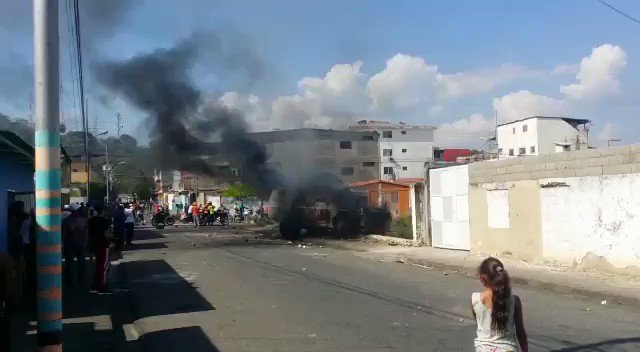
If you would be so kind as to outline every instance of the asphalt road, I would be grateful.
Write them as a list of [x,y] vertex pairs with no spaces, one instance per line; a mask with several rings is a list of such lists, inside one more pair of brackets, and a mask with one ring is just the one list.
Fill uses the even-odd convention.
[[[469,299],[472,292],[482,288],[477,280],[442,271],[392,262],[383,262],[348,251],[315,247],[300,248],[280,240],[261,239],[243,235],[245,230],[218,227],[197,229],[184,227],[140,232],[134,248],[126,253],[120,267],[126,285],[130,286],[130,302],[137,320],[132,326],[133,335],[140,336],[146,350],[151,351],[402,351],[472,351],[475,325],[470,316]],[[640,351],[640,308],[596,300],[515,286],[512,290],[523,299],[526,328],[529,334],[531,351]]]

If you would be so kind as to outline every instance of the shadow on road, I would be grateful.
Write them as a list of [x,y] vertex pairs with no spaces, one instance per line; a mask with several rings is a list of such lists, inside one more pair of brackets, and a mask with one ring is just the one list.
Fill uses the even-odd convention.
[[588,344],[578,345],[570,347],[552,350],[551,352],[584,352],[588,351],[599,352],[618,350],[617,348],[636,348],[633,350],[640,350],[640,337],[633,337],[631,338],[620,338],[616,339],[604,340],[599,342]]
[[209,339],[200,327],[196,326],[179,328],[158,331],[145,334],[141,339],[144,349],[150,351],[177,351],[204,352],[218,352],[220,351]]
[[135,304],[131,307],[135,319],[154,316],[207,311],[215,309],[196,289],[192,284],[195,279],[196,273],[187,271],[178,273],[165,260],[146,260],[138,261],[124,262],[120,264],[119,272],[123,276],[120,281],[130,286],[133,302],[145,302],[144,307],[140,307]]

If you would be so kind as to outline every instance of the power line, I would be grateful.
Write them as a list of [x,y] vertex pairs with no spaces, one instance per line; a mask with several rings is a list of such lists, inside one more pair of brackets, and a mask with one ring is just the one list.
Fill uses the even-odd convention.
[[84,80],[83,73],[82,57],[81,36],[81,31],[79,9],[79,5],[78,0],[74,0],[73,4],[75,23],[75,33],[79,78],[80,102],[84,133],[84,140],[85,144],[84,149],[87,174],[86,191],[88,201],[90,178],[90,163],[88,149],[89,149],[88,142],[88,125],[87,114],[85,108]]
[[640,20],[639,20],[624,12],[618,9],[613,6],[602,0],[598,0],[600,3],[608,7],[614,11],[620,14],[637,23],[640,24]]
[[71,85],[72,89],[72,98],[74,113],[75,130],[79,130],[79,124],[77,107],[76,94],[79,94],[79,87],[77,75],[75,53],[74,48],[74,44],[75,32],[73,23],[75,19],[71,17],[71,0],[65,0],[65,8],[67,27],[67,39],[69,51],[69,70],[72,83]]

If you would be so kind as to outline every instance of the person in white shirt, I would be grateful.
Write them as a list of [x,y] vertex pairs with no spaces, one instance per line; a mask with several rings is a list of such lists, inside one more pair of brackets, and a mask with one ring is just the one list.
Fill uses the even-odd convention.
[[124,211],[125,219],[125,233],[126,245],[131,245],[134,237],[135,222],[135,218],[133,210],[130,204],[126,203]]
[[522,304],[519,296],[511,294],[510,278],[501,261],[490,256],[482,262],[478,270],[481,281],[485,289],[481,292],[473,293],[471,300],[472,312],[477,324],[477,336],[475,342],[475,352],[528,352],[528,341],[523,321]]

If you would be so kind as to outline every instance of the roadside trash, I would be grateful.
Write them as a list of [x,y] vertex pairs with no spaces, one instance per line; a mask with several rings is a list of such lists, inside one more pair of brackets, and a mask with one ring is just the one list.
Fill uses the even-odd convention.
[[450,274],[448,272],[444,272],[443,274],[444,276],[448,276]]
[[396,263],[405,263],[405,260],[403,259],[400,259],[396,260]]
[[305,249],[307,248],[306,245],[303,245],[302,248]]
[[291,241],[287,241],[287,244],[293,244],[293,242]]
[[190,246],[195,247],[196,245],[196,243],[191,243]]
[[304,271],[306,271],[308,269],[305,267],[301,269]]
[[379,259],[379,262],[384,262],[384,260],[383,259]]
[[587,308],[586,311],[591,311],[591,308]]
[[309,336],[307,337],[312,338],[316,338],[317,335],[313,333],[307,335]]
[[321,245],[320,247],[319,245],[319,248],[323,248],[325,247]]
[[606,305],[607,304],[607,300],[602,300],[601,303],[601,305]]
[[298,244],[297,246],[298,248],[302,248],[302,244]]
[[460,317],[459,322],[463,322],[464,320],[465,319],[461,318]]

